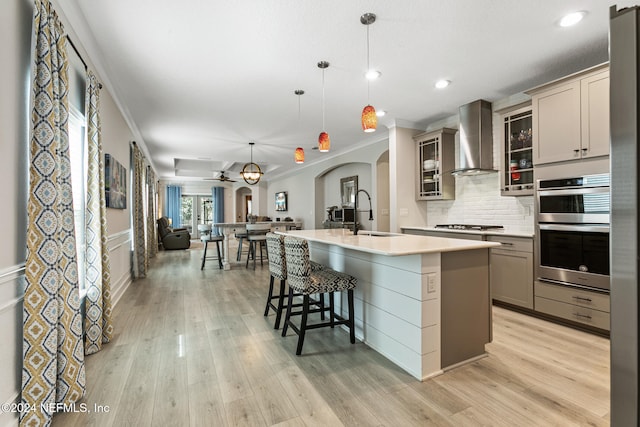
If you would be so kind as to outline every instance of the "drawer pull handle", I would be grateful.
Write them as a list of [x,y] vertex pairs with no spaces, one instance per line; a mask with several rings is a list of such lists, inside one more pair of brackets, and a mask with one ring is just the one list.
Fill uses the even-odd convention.
[[578,301],[591,302],[592,302],[592,299],[590,298],[578,296],[573,296],[574,299]]
[[511,246],[515,245],[513,243],[505,242],[501,242],[502,245],[507,246]]
[[575,152],[573,153],[577,153],[575,154],[579,153],[580,149],[574,149],[573,151]]
[[593,317],[589,315],[585,315],[578,313],[574,313],[574,316],[578,317],[576,318],[581,318],[591,320],[592,318]]
[[582,151],[586,153],[588,150],[588,148],[582,148]]

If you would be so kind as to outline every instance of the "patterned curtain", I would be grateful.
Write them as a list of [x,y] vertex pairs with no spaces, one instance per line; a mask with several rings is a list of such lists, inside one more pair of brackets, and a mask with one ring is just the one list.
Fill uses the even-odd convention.
[[[213,215],[213,223],[220,223],[224,222],[224,187],[212,187]],[[214,233],[218,235],[222,234],[217,226],[214,229]]]
[[99,115],[99,84],[94,74],[89,70],[87,77],[86,103],[87,131],[88,173],[86,201],[86,272],[87,288],[85,316],[85,354],[89,355],[97,352],[102,348],[102,344],[110,342],[113,332],[113,327],[111,319],[111,309],[110,266],[107,242],[106,216],[103,153],[101,142],[101,133]]
[[178,228],[182,227],[181,220],[181,205],[182,203],[181,186],[171,185],[166,185],[166,207],[167,211],[166,216],[172,220],[172,228]]
[[71,404],[83,397],[85,390],[85,373],[77,267],[76,245],[72,199],[68,134],[68,62],[62,25],[48,0],[35,0],[34,21],[35,55],[33,67],[30,155],[30,174],[28,204],[27,255],[25,272],[26,284],[23,307],[23,343],[22,402],[24,408],[35,408],[20,413],[20,425],[51,425],[52,412],[40,408],[55,407],[55,403]]
[[133,226],[133,239],[134,243],[133,266],[133,278],[142,278],[146,277],[148,266],[148,254],[146,248],[146,240],[145,207],[146,200],[144,191],[145,181],[145,174],[144,155],[134,142],[131,146],[132,156],[132,167],[133,171],[132,188]]
[[157,196],[156,178],[154,173],[150,166],[147,166],[147,177],[148,198],[147,207],[148,205],[147,214],[147,251],[150,258],[154,257],[157,253],[158,249],[158,244],[156,232],[157,228],[156,224],[157,216],[157,208],[156,204]]

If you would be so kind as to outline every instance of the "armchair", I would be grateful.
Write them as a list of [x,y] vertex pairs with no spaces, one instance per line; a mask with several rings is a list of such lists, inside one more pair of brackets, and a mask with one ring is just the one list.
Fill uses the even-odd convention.
[[178,228],[174,229],[169,226],[169,220],[165,217],[160,217],[157,221],[159,239],[165,250],[186,249],[190,247],[190,235],[186,228]]

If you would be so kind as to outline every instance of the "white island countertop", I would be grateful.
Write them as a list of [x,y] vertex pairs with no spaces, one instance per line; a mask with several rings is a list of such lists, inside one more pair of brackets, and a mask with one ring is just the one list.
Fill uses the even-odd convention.
[[278,234],[289,235],[306,239],[310,241],[334,245],[345,248],[376,254],[391,256],[401,256],[405,255],[462,251],[487,248],[500,246],[500,243],[494,242],[436,237],[377,232],[362,230],[355,237],[350,229],[316,229],[314,230],[292,230],[285,232],[278,232]]

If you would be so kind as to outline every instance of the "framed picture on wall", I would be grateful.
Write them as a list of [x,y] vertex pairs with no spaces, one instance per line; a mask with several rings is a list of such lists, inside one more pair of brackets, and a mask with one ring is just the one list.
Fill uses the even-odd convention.
[[126,170],[114,157],[109,154],[105,154],[105,192],[106,206],[107,208],[126,209],[126,201],[127,197],[126,190]]
[[275,195],[275,203],[276,211],[287,211],[287,192],[282,191],[284,192],[276,192]]

